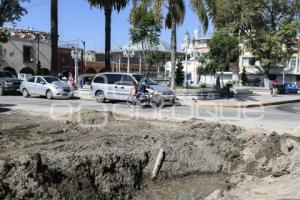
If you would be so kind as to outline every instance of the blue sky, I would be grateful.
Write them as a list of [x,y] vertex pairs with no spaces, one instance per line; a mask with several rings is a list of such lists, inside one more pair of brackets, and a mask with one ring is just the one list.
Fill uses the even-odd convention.
[[[86,45],[89,50],[104,51],[104,14],[102,10],[94,8],[91,9],[86,0],[59,0],[59,30],[60,40],[65,41],[63,42],[77,43],[78,40],[82,40],[86,41]],[[50,31],[50,0],[31,0],[31,3],[24,3],[24,7],[28,10],[28,14],[23,17],[21,21],[16,23],[16,28],[32,28],[35,30]],[[113,12],[112,19],[112,48],[117,48],[125,44],[129,41],[129,34],[128,34],[130,25],[128,21],[129,12],[131,8],[130,4],[129,6],[118,14],[117,12]],[[196,16],[188,6],[187,8],[187,12],[184,24],[178,28],[178,47],[179,49],[184,36],[185,31],[189,31],[192,35],[193,30],[197,28],[202,27]],[[161,39],[167,42],[170,42],[170,30],[162,29]],[[206,35],[211,35],[213,31],[211,27]],[[6,26],[13,26],[9,24]]]

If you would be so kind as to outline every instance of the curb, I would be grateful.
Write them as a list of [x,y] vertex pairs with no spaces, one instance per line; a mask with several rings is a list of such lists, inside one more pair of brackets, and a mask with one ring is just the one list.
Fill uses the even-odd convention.
[[236,104],[234,105],[230,104],[228,105],[220,103],[210,104],[200,104],[196,102],[190,103],[183,103],[186,105],[196,107],[208,107],[213,108],[217,107],[230,108],[252,108],[265,106],[282,105],[282,104],[295,103],[300,102],[300,99],[296,99],[292,100],[288,100],[275,102],[269,102],[257,104],[247,104],[243,105],[243,104],[240,105]]

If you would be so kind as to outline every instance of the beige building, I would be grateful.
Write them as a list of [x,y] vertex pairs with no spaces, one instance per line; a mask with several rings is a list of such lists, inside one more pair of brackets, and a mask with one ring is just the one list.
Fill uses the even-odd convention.
[[0,68],[11,72],[16,75],[24,73],[27,74],[35,74],[36,72],[38,60],[40,60],[43,69],[45,73],[50,72],[51,60],[50,62],[51,54],[50,34],[48,33],[29,30],[17,29],[8,29],[10,33],[10,40],[6,43],[0,43]]

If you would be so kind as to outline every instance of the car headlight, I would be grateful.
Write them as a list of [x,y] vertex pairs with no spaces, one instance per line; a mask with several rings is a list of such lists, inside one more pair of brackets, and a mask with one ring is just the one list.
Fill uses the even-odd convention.
[[10,81],[5,81],[4,84],[7,85],[12,85],[12,82]]
[[54,88],[58,91],[62,91],[64,90],[60,87],[59,87]]

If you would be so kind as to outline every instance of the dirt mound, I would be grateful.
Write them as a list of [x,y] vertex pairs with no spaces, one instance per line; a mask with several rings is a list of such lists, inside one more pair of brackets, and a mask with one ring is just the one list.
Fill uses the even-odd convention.
[[142,181],[142,172],[147,160],[140,160],[134,157],[128,156],[107,155],[104,157],[99,156],[91,158],[74,157],[68,161],[69,165],[69,170],[54,169],[49,167],[42,159],[40,154],[36,154],[11,163],[5,162],[5,165],[12,166],[8,169],[0,173],[5,175],[0,180],[0,195],[1,199],[130,199],[132,194],[141,187]]
[[132,199],[136,191],[145,188],[152,181],[150,177],[157,158],[158,153],[162,148],[165,156],[157,177],[153,182],[160,183],[193,175],[204,175],[221,174],[236,175],[240,178],[231,181],[233,185],[242,181],[241,174],[260,177],[273,176],[280,176],[294,173],[299,163],[293,161],[298,157],[293,154],[298,143],[297,139],[289,136],[280,136],[275,133],[268,136],[264,135],[243,136],[243,130],[235,126],[195,120],[185,121],[162,121],[131,118],[109,112],[84,111],[79,114],[75,113],[71,120],[52,121],[45,117],[23,115],[10,115],[7,120],[16,121],[17,116],[19,122],[13,127],[0,130],[0,199]]

